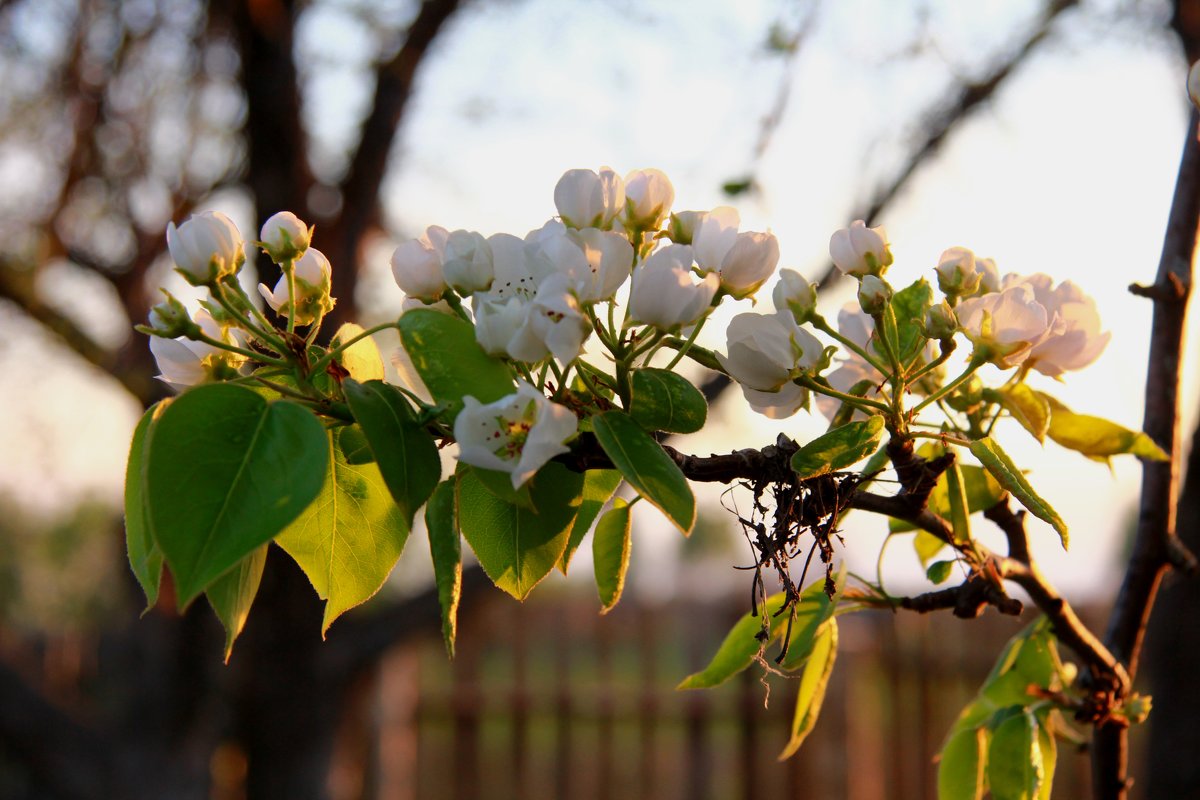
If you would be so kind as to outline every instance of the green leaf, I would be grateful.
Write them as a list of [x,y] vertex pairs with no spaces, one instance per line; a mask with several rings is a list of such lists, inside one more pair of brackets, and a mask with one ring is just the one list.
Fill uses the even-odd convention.
[[969,517],[970,511],[963,473],[959,462],[956,458],[940,477],[945,477],[946,499],[949,511],[948,518],[951,523],[955,542],[964,544],[971,541],[971,537]]
[[603,614],[608,612],[619,600],[623,589],[630,556],[631,544],[631,518],[629,505],[621,498],[615,498],[613,507],[603,515],[597,524],[593,542],[593,553],[595,577]]
[[[970,515],[988,510],[1006,497],[1007,493],[995,478],[984,468],[970,464],[960,464],[959,469]],[[951,515],[947,474],[943,472],[931,494],[928,503],[929,510],[947,519]],[[916,530],[915,526],[904,520],[889,518],[889,530],[894,533]],[[934,541],[941,542],[925,532],[919,532],[917,538],[918,554],[923,553],[920,544],[923,538],[931,548]],[[938,544],[936,549],[923,558],[922,565],[938,552],[943,544]]]
[[[342,384],[345,396],[374,456],[374,460],[388,489],[410,527],[416,511],[427,500],[440,479],[441,463],[436,443],[418,422],[407,400],[398,389],[381,381],[358,382],[348,379]],[[345,448],[355,434],[343,432],[340,444]],[[347,465],[356,465],[360,460],[352,457],[353,450],[346,453]]]
[[985,399],[997,401],[1033,436],[1042,443],[1050,425],[1051,407],[1046,398],[1025,384],[1017,384],[1006,389],[984,392]]
[[224,660],[228,663],[235,641],[241,632],[259,587],[267,556],[268,545],[264,544],[245,557],[208,587],[205,593],[210,604],[225,629],[226,635],[225,639]]
[[988,782],[993,800],[1034,800],[1038,795],[1044,779],[1044,767],[1041,750],[1038,744],[1038,725],[1032,712],[1025,711],[1009,717],[999,724],[994,731],[988,753],[987,764]]
[[[922,566],[927,566],[931,560],[939,554],[947,544],[937,537],[924,531],[917,531],[913,541],[914,549]],[[889,519],[889,525],[893,521]],[[908,530],[913,529],[910,525]]]
[[690,433],[700,430],[704,425],[707,414],[707,403],[702,393],[685,378],[669,370],[653,368],[644,368],[631,371],[631,398],[629,413],[642,427],[650,431],[664,431],[678,433]]
[[461,594],[462,572],[461,544],[456,513],[455,490],[455,481],[451,479],[440,483],[435,489],[425,509],[425,518],[441,614],[443,638],[450,658],[454,658],[457,624],[457,612]]
[[461,409],[463,396],[470,395],[485,404],[501,399],[515,391],[510,369],[502,362],[488,355],[476,341],[473,326],[460,318],[429,309],[413,309],[403,314],[398,321],[401,341],[417,372],[435,400],[448,406],[447,420],[451,422]]
[[530,482],[526,482],[515,490],[512,485],[512,477],[511,473],[496,470],[490,470],[466,464],[459,462],[459,471],[470,470],[475,478],[500,500],[535,513],[537,510],[532,499]]
[[1131,430],[1103,418],[1075,413],[1050,395],[1038,392],[1038,396],[1047,402],[1052,411],[1047,433],[1052,440],[1062,446],[1076,451],[1096,460],[1106,461],[1113,455],[1128,454],[1154,461],[1169,461],[1169,456],[1145,433]]
[[[848,402],[842,402],[830,423],[828,430],[832,431],[846,424],[851,421],[858,407]],[[857,397],[865,397],[868,391],[877,384],[875,380],[865,379],[854,383],[845,393]]]
[[[781,592],[766,598],[766,616],[746,614],[733,626],[706,667],[684,679],[676,689],[703,689],[720,685],[752,664],[759,653],[786,629],[786,618],[780,619],[776,617],[785,600],[785,595]],[[759,639],[766,623],[768,634],[765,639]]]
[[851,422],[830,431],[809,442],[794,453],[791,460],[791,466],[800,479],[810,478],[846,468],[873,454],[879,446],[883,435],[884,419],[880,414],[863,421]]
[[688,482],[678,467],[657,442],[646,433],[631,417],[620,411],[613,410],[593,416],[594,433],[601,446],[628,483],[643,497],[665,514],[687,536],[690,532],[696,520],[695,499]]
[[[786,656],[780,664],[781,669],[788,671],[794,670],[804,665],[813,652],[816,640],[826,622],[833,618],[841,593],[844,588],[847,569],[844,563],[835,577],[836,592],[832,599],[825,594],[825,583],[823,579],[815,581],[801,592],[801,599],[795,608],[795,616],[792,622]],[[777,623],[787,632],[787,617],[782,615]]]
[[483,568],[495,585],[520,600],[524,599],[558,562],[564,552],[572,525],[580,505],[583,476],[555,462],[549,462],[532,478],[532,497],[537,513],[506,503],[489,491],[472,471],[465,471],[458,475],[456,501],[460,528]]
[[1043,778],[1041,787],[1038,794],[1038,800],[1050,800],[1057,761],[1057,747],[1053,729],[1053,723],[1049,716],[1054,712],[1050,711],[1043,715],[1038,714],[1037,739],[1037,745],[1040,752],[1043,768]]
[[1066,524],[1054,509],[1036,493],[1025,477],[999,445],[989,437],[970,442],[970,451],[1005,489],[1006,489],[1027,509],[1035,516],[1047,522],[1059,533],[1064,549],[1068,548],[1069,534]]
[[[384,364],[379,349],[372,337],[366,337],[342,351],[336,358],[340,365],[350,373],[350,377],[359,382],[383,379],[385,375]],[[363,333],[365,329],[355,323],[347,322],[340,327],[331,341],[331,348],[335,348]]]
[[371,598],[381,587],[400,556],[409,535],[410,523],[405,511],[394,503],[377,464],[348,464],[341,446],[342,429],[328,432],[325,438],[328,457],[324,484],[312,505],[277,537],[276,541],[300,566],[318,594],[326,603],[322,626],[322,636],[339,615]]
[[933,563],[926,571],[927,578],[936,585],[940,584],[947,580],[952,573],[954,567],[955,561],[951,560],[944,560]]
[[838,640],[838,628],[836,619],[829,619],[818,634],[811,654],[801,675],[789,741],[780,755],[778,760],[785,760],[797,751],[816,724],[836,659]]
[[572,527],[566,548],[557,565],[558,569],[565,575],[575,552],[603,507],[614,494],[622,479],[620,472],[616,470],[588,470],[585,474],[580,508]]
[[145,465],[149,434],[152,425],[170,403],[169,399],[154,405],[144,413],[134,430],[127,463],[124,494],[125,521],[127,552],[130,566],[147,599],[147,610],[156,604],[160,586],[163,557],[150,527],[147,506]]
[[304,407],[283,400],[271,402],[247,388],[220,382],[192,388],[174,400],[155,423],[149,443],[146,471],[148,521],[175,580],[179,608],[184,608],[220,576],[261,545],[269,541],[305,510],[321,490],[328,461],[325,430],[316,417]]
[[934,293],[928,281],[922,278],[894,294],[891,303],[897,326],[896,340],[898,344],[897,349],[902,363],[906,364],[919,353],[926,341],[922,330],[926,313],[932,305]]
[[376,460],[361,426],[357,425],[347,427],[343,433],[341,443],[347,463],[352,465],[372,463]]
[[982,800],[986,786],[985,779],[986,756],[990,735],[985,728],[971,728],[959,731],[949,738],[941,751],[938,772],[938,800]]

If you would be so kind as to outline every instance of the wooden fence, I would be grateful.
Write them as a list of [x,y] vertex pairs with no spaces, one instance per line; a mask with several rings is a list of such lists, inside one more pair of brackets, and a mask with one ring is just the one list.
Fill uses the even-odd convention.
[[[627,599],[603,619],[593,598],[550,588],[523,605],[500,598],[463,621],[457,659],[448,663],[440,641],[428,639],[396,652],[382,664],[360,737],[368,745],[343,752],[332,778],[335,797],[387,800],[513,800],[529,798],[700,800],[802,798],[881,800],[935,797],[936,765],[932,760],[948,727],[982,680],[1005,641],[1025,623],[989,613],[982,620],[963,621],[948,615],[865,613],[842,617],[839,659],[817,727],[796,757],[782,763],[776,758],[787,740],[796,682],[773,677],[764,683],[757,667],[716,690],[678,692],[677,681],[703,665],[745,605],[731,601],[644,606]],[[1074,746],[1061,742],[1054,797],[1087,797],[1087,758]]]

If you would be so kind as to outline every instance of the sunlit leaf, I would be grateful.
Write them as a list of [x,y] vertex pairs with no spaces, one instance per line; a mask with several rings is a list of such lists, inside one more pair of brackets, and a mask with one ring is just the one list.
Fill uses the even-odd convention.
[[955,561],[939,561],[930,565],[926,571],[927,578],[936,585],[942,583],[948,579],[953,571]]
[[1042,394],[1031,389],[1028,385],[1022,383],[1002,389],[984,392],[985,399],[996,401],[1033,436],[1042,443],[1050,425],[1051,411],[1050,405]]
[[1050,395],[1038,392],[1038,396],[1047,402],[1051,410],[1048,432],[1049,437],[1061,446],[1074,450],[1096,460],[1107,461],[1109,457],[1121,454],[1130,454],[1150,460],[1165,461],[1170,457],[1145,433],[1128,429],[1118,424],[1099,417],[1075,413]]
[[1059,533],[1064,549],[1069,546],[1069,533],[1066,524],[1055,510],[1042,498],[1036,492],[1019,469],[999,445],[989,437],[970,442],[970,451],[1005,489],[1006,489],[1027,509],[1035,516],[1049,523]]
[[329,458],[325,428],[309,410],[285,400],[270,402],[254,391],[225,382],[192,388],[171,402],[154,425],[145,466],[149,524],[174,576],[179,606],[185,607],[220,576],[261,545],[271,540],[311,504],[323,485]]
[[593,556],[595,576],[599,597],[602,604],[602,613],[607,613],[619,600],[623,590],[630,557],[631,543],[631,518],[629,506],[622,498],[615,498],[613,507],[602,516],[597,524],[593,540]]
[[[726,636],[712,659],[704,669],[687,677],[678,685],[676,689],[702,689],[719,685],[751,665],[764,647],[781,634],[786,626],[786,619],[780,620],[776,616],[785,600],[785,595],[781,592],[766,598],[766,616],[746,614],[736,623]],[[764,623],[768,632],[766,638],[760,638],[764,630]]]
[[938,800],[982,800],[986,787],[986,758],[990,735],[984,728],[972,728],[959,731],[950,737],[941,751],[938,769]]
[[894,294],[891,304],[897,327],[896,331],[897,351],[902,363],[906,364],[918,354],[927,341],[922,330],[926,313],[932,305],[934,291],[928,281],[922,278]]
[[1045,774],[1041,748],[1038,743],[1038,725],[1032,712],[1025,711],[1010,716],[998,725],[993,732],[987,759],[987,774],[989,786],[993,800],[1034,800],[1041,789]]
[[[384,364],[379,349],[373,338],[368,336],[354,343],[344,350],[336,357],[341,366],[348,371],[353,379],[360,382],[383,379],[385,375]],[[336,348],[365,332],[363,328],[355,323],[347,322],[340,327],[331,341],[331,348]]]
[[457,612],[461,594],[462,572],[461,544],[456,514],[455,491],[455,480],[451,479],[438,484],[425,508],[425,519],[441,613],[443,637],[449,657],[454,658],[457,626]]
[[126,468],[124,502],[127,553],[131,568],[147,599],[147,610],[157,602],[160,586],[163,557],[150,528],[147,505],[145,465],[149,431],[154,421],[163,411],[170,400],[164,400],[148,409],[142,416],[134,430]]
[[790,739],[779,757],[780,761],[786,759],[796,752],[813,729],[817,721],[837,656],[838,636],[837,619],[830,618],[822,627],[816,638],[811,655],[806,662],[799,683],[796,706],[794,712]]
[[240,635],[260,584],[266,560],[269,545],[263,544],[210,585],[205,593],[210,604],[225,629],[225,639],[224,660],[228,662],[236,639]]
[[299,565],[326,604],[322,625],[322,635],[339,615],[371,598],[383,584],[401,554],[409,534],[410,524],[405,512],[393,500],[378,466],[372,463],[353,465],[348,463],[339,444],[345,428],[329,432],[325,437],[328,457],[324,484],[315,501],[275,540]]

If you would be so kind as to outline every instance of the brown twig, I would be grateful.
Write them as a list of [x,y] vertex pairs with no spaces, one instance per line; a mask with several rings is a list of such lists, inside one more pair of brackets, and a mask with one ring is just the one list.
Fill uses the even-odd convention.
[[[1105,637],[1113,653],[1124,663],[1131,677],[1136,675],[1144,633],[1161,579],[1182,545],[1173,548],[1179,476],[1178,392],[1185,311],[1192,281],[1192,270],[1200,208],[1200,115],[1192,109],[1154,288],[1150,293],[1154,306],[1146,386],[1143,430],[1171,457],[1165,462],[1144,462],[1138,526],[1133,548]],[[1125,727],[1110,723],[1097,728],[1092,757],[1094,796],[1107,800],[1127,797],[1127,736]]]

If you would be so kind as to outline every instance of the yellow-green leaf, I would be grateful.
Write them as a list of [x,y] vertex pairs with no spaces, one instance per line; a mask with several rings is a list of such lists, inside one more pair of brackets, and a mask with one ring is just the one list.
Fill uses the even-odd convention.
[[567,546],[557,565],[558,569],[565,575],[575,552],[603,507],[616,491],[622,479],[620,472],[616,470],[589,470],[585,473],[582,494],[582,499],[579,511],[573,523]]
[[631,518],[629,505],[621,498],[615,498],[613,507],[603,515],[597,524],[593,540],[593,554],[595,577],[603,613],[607,613],[619,601],[624,585],[631,551]]
[[260,584],[266,560],[269,545],[262,545],[210,585],[205,593],[211,606],[224,627],[226,635],[225,639],[224,660],[228,662],[236,639],[240,635]]
[[[357,381],[382,380],[385,376],[384,364],[378,347],[371,336],[363,338],[346,348],[336,357],[341,366],[349,372],[351,377]],[[365,330],[355,323],[347,322],[338,329],[331,342],[331,347],[336,348],[362,334]]]
[[806,444],[794,453],[791,460],[792,468],[800,479],[815,477],[851,466],[874,453],[879,446],[882,436],[885,422],[881,415],[875,415],[863,421],[851,422],[827,432]]
[[996,479],[1007,490],[1027,509],[1035,516],[1047,522],[1059,533],[1064,549],[1069,545],[1069,532],[1065,523],[1056,511],[1042,498],[1038,495],[1020,470],[997,443],[989,437],[970,442],[970,449],[972,453]]
[[987,773],[989,786],[993,800],[1034,800],[1040,792],[1045,775],[1041,749],[1038,742],[1038,725],[1032,712],[1022,711],[1004,719],[994,730],[987,758]]
[[163,557],[150,526],[145,485],[145,466],[149,432],[154,422],[171,400],[167,399],[149,408],[138,422],[133,435],[127,463],[124,494],[125,523],[127,551],[130,566],[147,599],[147,610],[157,602],[160,586]]
[[1050,395],[1038,392],[1038,396],[1047,402],[1051,410],[1048,432],[1049,437],[1061,446],[1071,449],[1096,460],[1106,461],[1113,455],[1128,454],[1154,461],[1166,461],[1170,457],[1147,434],[1129,429],[1103,418],[1075,413]]
[[425,508],[425,518],[441,614],[443,638],[450,658],[454,658],[457,624],[457,612],[461,594],[462,568],[461,543],[456,513],[455,492],[455,480],[451,479],[438,484]]
[[797,751],[816,724],[837,656],[838,628],[836,618],[831,618],[825,623],[817,637],[800,679],[789,741],[780,755],[778,760],[785,760]]
[[985,397],[997,401],[1032,435],[1040,442],[1043,442],[1050,424],[1051,412],[1050,404],[1044,396],[1022,383],[993,392],[985,392]]
[[938,769],[938,800],[981,800],[985,792],[986,758],[990,735],[983,727],[960,730],[949,738],[941,751]]

